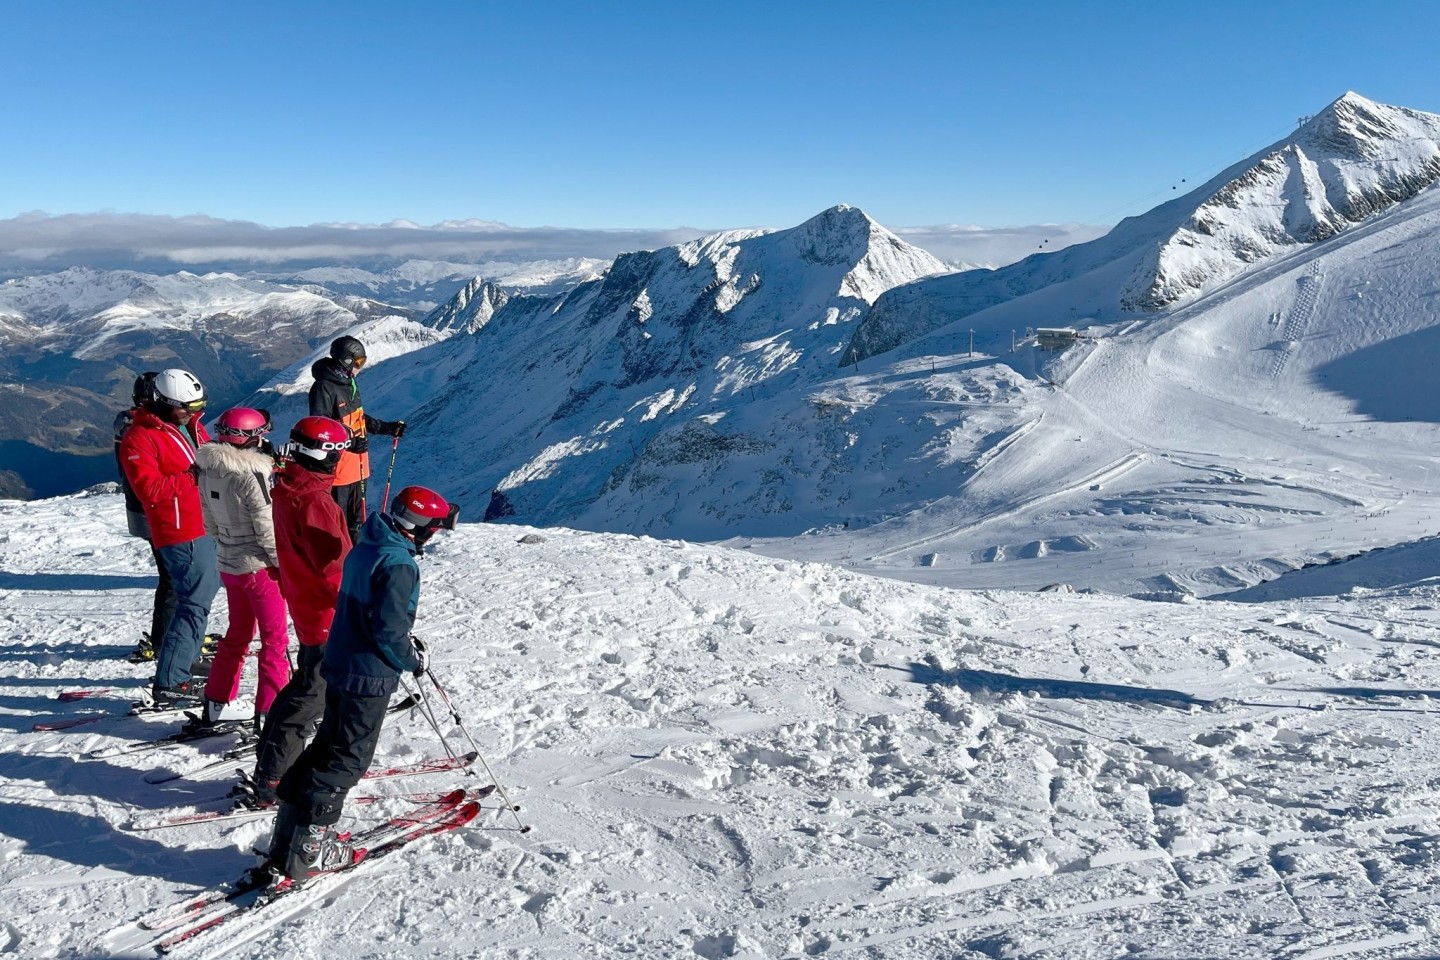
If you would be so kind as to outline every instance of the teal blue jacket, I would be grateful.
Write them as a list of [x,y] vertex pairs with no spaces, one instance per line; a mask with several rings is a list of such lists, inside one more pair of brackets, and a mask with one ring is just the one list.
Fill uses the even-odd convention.
[[419,573],[413,542],[398,530],[389,514],[373,513],[362,527],[359,539],[344,561],[336,613],[326,645],[322,674],[330,688],[360,696],[390,696],[398,688],[400,673],[417,670],[420,661],[410,638],[419,602]]

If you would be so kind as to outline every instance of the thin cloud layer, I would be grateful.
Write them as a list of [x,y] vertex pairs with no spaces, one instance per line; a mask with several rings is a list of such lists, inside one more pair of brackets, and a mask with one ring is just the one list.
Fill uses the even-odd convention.
[[[446,261],[461,263],[514,262],[576,258],[612,259],[621,253],[674,245],[717,231],[691,228],[592,230],[553,227],[519,228],[482,220],[448,221],[428,227],[404,221],[378,225],[342,224],[276,227],[199,215],[180,217],[111,213],[51,215],[36,212],[0,221],[0,277],[24,276],[82,266],[104,269],[130,269],[153,273],[298,269],[318,265],[382,266],[411,260]],[[961,266],[996,266],[1104,234],[1105,228],[1073,225],[1006,228],[942,225],[893,229],[898,235],[950,262]]]
[[982,267],[997,268],[1020,260],[1033,254],[1053,251],[1102,236],[1109,231],[1109,227],[1077,224],[1049,224],[995,228],[949,224],[929,226],[890,228],[897,236],[956,266],[966,268]]
[[79,265],[163,273],[178,270],[227,270],[270,269],[325,264],[418,260],[438,260],[477,263],[495,260],[524,261],[582,257],[610,259],[625,251],[657,248],[691,240],[706,233],[700,229],[642,230],[589,230],[554,228],[519,228],[476,220],[450,222],[428,227],[401,222],[381,225],[328,224],[272,228],[248,222],[201,216],[174,217],[134,214],[71,214],[54,216],[34,212],[0,222],[0,273],[13,276],[46,272]]

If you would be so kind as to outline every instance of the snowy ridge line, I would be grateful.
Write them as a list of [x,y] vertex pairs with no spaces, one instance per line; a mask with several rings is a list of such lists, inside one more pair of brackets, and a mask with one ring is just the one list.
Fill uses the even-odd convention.
[[881,561],[959,534],[976,530],[988,524],[1016,516],[1044,503],[1098,483],[1107,483],[1151,458],[1147,454],[1132,452],[1093,473],[1062,488],[990,514],[976,521],[945,528],[937,532],[876,553],[867,559],[871,561]]

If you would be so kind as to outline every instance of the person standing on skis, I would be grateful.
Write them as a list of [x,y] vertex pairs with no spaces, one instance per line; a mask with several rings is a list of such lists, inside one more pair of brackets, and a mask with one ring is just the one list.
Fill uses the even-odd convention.
[[295,672],[273,703],[263,729],[249,791],[240,804],[257,808],[275,805],[278,781],[294,762],[324,711],[326,684],[321,672],[325,643],[333,620],[341,581],[342,563],[352,547],[345,519],[331,493],[334,471],[350,439],[345,427],[337,421],[320,417],[305,417],[292,428],[286,459],[274,487],[275,534],[279,557],[279,583],[300,643]]
[[419,570],[414,553],[440,528],[453,529],[456,512],[439,494],[421,486],[409,486],[399,492],[387,513],[376,513],[367,520],[361,537],[345,560],[336,615],[326,644],[322,672],[326,682],[325,711],[315,738],[281,779],[278,791],[280,802],[267,860],[280,887],[305,880],[308,876],[352,862],[355,852],[334,831],[347,795],[371,764],[390,699],[403,672],[423,675],[429,660],[424,646],[411,635],[419,601]]
[[402,437],[405,430],[405,421],[383,421],[365,414],[356,377],[367,361],[364,344],[354,336],[342,335],[332,342],[328,356],[315,362],[310,369],[314,380],[308,395],[310,415],[340,421],[350,432],[352,440],[350,448],[342,453],[334,478],[332,494],[344,513],[352,542],[358,539],[359,529],[365,518],[365,482],[369,475],[368,434]]
[[[226,411],[215,422],[215,441],[200,446],[195,455],[200,468],[200,493],[205,527],[217,542],[219,571],[229,605],[229,626],[217,649],[204,690],[205,707],[199,723],[208,726],[256,718],[257,726],[290,676],[286,606],[279,589],[279,563],[272,513],[271,485],[274,461],[262,448],[263,435],[272,428],[267,412],[239,406]],[[245,656],[259,626],[258,680],[253,708],[237,699]]]
[[191,682],[191,669],[201,650],[210,608],[220,585],[215,541],[206,533],[199,491],[195,449],[210,439],[200,419],[206,403],[205,389],[193,374],[174,367],[157,373],[145,403],[137,408],[133,424],[120,442],[120,457],[123,470],[143,509],[155,548],[173,584],[177,607],[159,642],[156,672],[145,706],[167,708],[199,705],[199,697]]
[[154,595],[150,631],[143,634],[135,651],[128,655],[131,661],[137,663],[153,661],[156,655],[155,648],[163,636],[170,620],[174,615],[177,603],[171,579],[152,540],[149,524],[145,519],[144,508],[124,471],[120,450],[121,442],[135,421],[138,411],[149,399],[157,372],[149,371],[137,377],[132,388],[132,403],[129,408],[118,413],[113,425],[114,451],[119,481],[125,501],[127,528],[130,535],[145,540],[149,546],[158,574],[158,580]]

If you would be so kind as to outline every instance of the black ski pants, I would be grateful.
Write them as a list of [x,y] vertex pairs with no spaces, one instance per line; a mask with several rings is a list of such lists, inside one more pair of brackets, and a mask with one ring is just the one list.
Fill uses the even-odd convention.
[[372,762],[389,702],[389,696],[361,696],[327,687],[325,698],[325,712],[316,736],[282,778],[277,792],[280,800],[295,805],[299,811],[301,824],[329,826],[339,821],[348,792],[358,783]]
[[298,649],[296,668],[270,708],[258,746],[255,776],[257,782],[271,782],[279,779],[292,767],[324,713],[326,700],[326,683],[321,673],[325,649],[323,645],[302,645]]
[[332,496],[343,514],[353,544],[358,542],[358,536],[365,519],[365,507],[366,481],[363,479],[351,484],[337,485],[331,488]]

